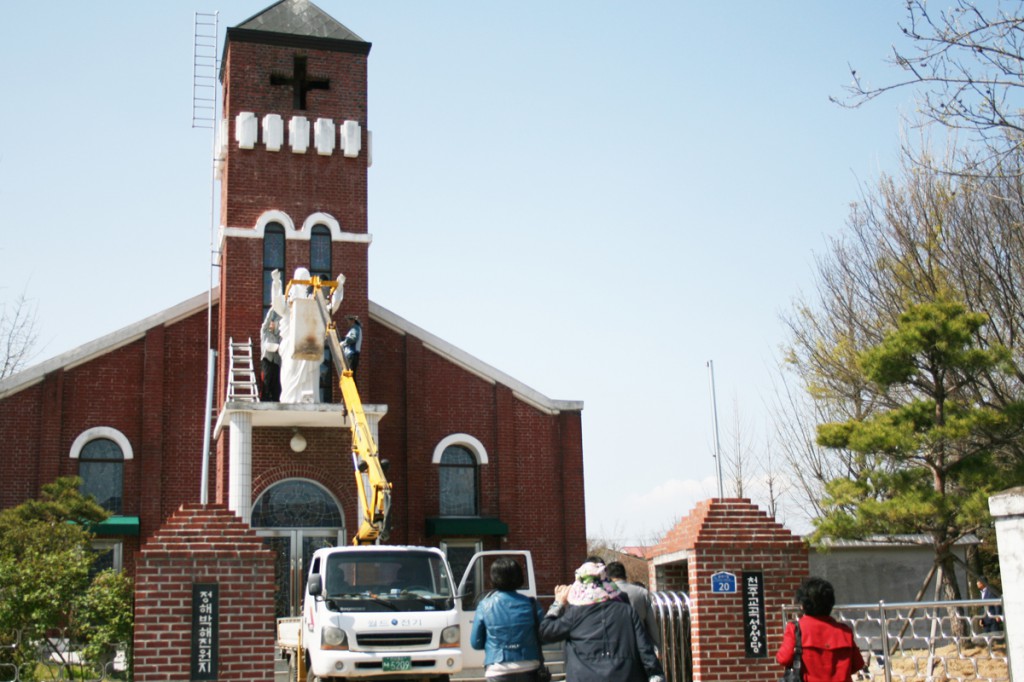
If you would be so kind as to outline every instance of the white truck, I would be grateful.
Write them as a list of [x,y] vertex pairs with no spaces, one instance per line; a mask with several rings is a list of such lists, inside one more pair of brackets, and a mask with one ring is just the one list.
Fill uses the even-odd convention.
[[489,568],[495,557],[510,556],[521,562],[526,580],[522,593],[537,596],[531,554],[526,551],[487,551],[474,555],[457,589],[444,553],[433,547],[370,545],[319,549],[313,556],[305,592],[302,617],[278,620],[278,645],[290,660],[290,682],[372,678],[391,680],[445,681],[465,669],[482,669],[484,652],[468,646],[476,602],[489,588]]

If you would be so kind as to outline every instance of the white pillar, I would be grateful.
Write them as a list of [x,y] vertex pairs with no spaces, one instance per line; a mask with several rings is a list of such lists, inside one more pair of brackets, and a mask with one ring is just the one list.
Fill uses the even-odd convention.
[[1024,487],[1017,487],[989,497],[989,508],[995,522],[1004,605],[1004,624],[1012,679],[1024,681]]
[[251,519],[252,455],[252,415],[247,412],[234,412],[230,417],[229,474],[228,507],[241,517],[242,521],[249,525]]

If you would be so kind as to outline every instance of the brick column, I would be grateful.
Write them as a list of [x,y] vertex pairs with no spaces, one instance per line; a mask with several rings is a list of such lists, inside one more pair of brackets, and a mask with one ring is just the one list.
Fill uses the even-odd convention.
[[136,682],[191,681],[193,618],[195,606],[192,601],[194,584],[216,584],[218,589],[217,648],[217,681],[273,682],[275,626],[273,553],[265,547],[252,530],[222,506],[183,505],[143,547],[137,556],[134,653]]
[[143,536],[153,529],[158,527],[162,520],[162,474],[164,463],[164,422],[165,414],[163,401],[167,392],[165,382],[165,328],[161,325],[147,331],[145,340],[144,371],[142,394],[143,408],[141,412],[141,432],[142,436],[139,463],[140,479],[139,514],[142,524]]
[[[31,494],[37,498],[43,485],[50,483],[60,476],[60,464],[69,457],[69,452],[62,447],[62,428],[65,415],[63,409],[64,371],[62,367],[45,377],[42,386],[42,408],[40,412],[39,455],[32,460],[38,463],[37,478],[35,482],[36,490]],[[77,474],[77,468],[73,473]]]
[[[715,499],[702,502],[670,531],[654,549],[653,562],[659,578],[658,590],[685,590],[691,598],[691,641],[694,681],[739,682],[775,682],[783,671],[773,659],[780,644],[783,630],[782,607],[791,604],[796,589],[809,572],[808,552],[802,541],[746,499]],[[746,648],[747,634],[745,617],[750,603],[743,582],[743,572],[760,575],[763,592],[764,620],[760,627],[766,636],[767,646],[760,655],[749,656]],[[717,573],[728,573],[735,577],[735,592],[712,591],[712,576]],[[685,584],[675,583],[685,576]]]

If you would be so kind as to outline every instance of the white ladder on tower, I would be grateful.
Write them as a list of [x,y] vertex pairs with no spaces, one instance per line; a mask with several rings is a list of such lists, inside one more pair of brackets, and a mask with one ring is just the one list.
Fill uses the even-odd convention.
[[219,13],[196,13],[194,19],[193,66],[193,90],[192,127],[214,129],[216,122],[217,88],[219,67],[218,36]]
[[235,343],[233,338],[229,338],[229,372],[227,394],[227,401],[259,402],[251,338],[246,342]]

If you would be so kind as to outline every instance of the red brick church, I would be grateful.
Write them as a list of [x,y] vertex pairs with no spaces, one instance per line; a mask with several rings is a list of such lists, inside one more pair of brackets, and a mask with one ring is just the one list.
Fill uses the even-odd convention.
[[[259,332],[270,300],[271,272],[280,269],[286,282],[298,266],[326,279],[345,277],[344,298],[333,319],[343,333],[352,314],[362,321],[365,335],[356,382],[394,487],[391,544],[428,544],[445,548],[457,572],[475,549],[532,549],[542,592],[569,578],[585,554],[581,402],[552,400],[367,298],[371,234],[367,211],[367,179],[372,150],[367,109],[367,61],[372,45],[306,0],[282,0],[227,32],[221,67],[223,114],[217,160],[221,197],[218,288],[0,381],[0,430],[7,449],[0,463],[0,507],[11,507],[39,494],[41,486],[61,476],[79,475],[84,488],[115,514],[99,528],[96,543],[107,563],[133,572],[137,553],[181,505],[202,502],[202,482],[207,480],[206,499],[233,512],[277,552],[278,613],[292,611],[293,573],[318,546],[349,542],[358,525],[350,434],[331,364],[322,366],[319,397],[293,404],[261,401],[251,386],[260,359]],[[211,415],[207,413],[207,371],[211,345],[216,352]],[[204,440],[210,439],[208,474],[204,475]]]

